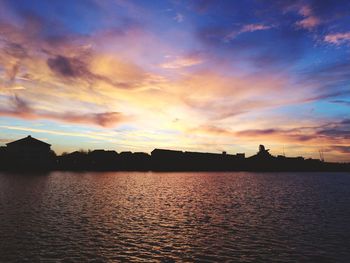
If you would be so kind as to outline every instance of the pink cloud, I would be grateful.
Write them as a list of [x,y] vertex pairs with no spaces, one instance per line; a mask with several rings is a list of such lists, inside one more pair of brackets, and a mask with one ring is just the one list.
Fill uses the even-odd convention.
[[256,31],[265,30],[272,28],[272,26],[270,26],[262,24],[248,24],[244,26],[243,26],[240,32],[242,33],[245,32],[252,32]]
[[316,16],[313,13],[312,9],[308,6],[304,5],[304,6],[299,7],[298,13],[302,16],[304,17],[304,18],[296,22],[296,25],[299,27],[309,30],[311,30],[321,24],[321,20]]
[[339,45],[348,42],[350,43],[350,32],[344,32],[346,33],[341,33],[329,34],[325,36],[324,41],[330,43],[330,44]]
[[311,16],[312,15],[312,11],[310,7],[305,5],[303,6],[301,6],[298,12],[300,12],[298,13],[305,17]]
[[310,30],[314,28],[320,24],[322,22],[317,17],[313,16],[309,16],[297,22],[297,26]]

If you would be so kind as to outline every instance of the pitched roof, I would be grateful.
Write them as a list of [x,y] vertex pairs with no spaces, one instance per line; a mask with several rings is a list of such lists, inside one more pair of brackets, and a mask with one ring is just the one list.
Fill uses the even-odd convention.
[[26,137],[12,142],[6,144],[7,146],[12,145],[24,144],[27,145],[41,145],[52,146],[49,144],[32,137],[30,135]]

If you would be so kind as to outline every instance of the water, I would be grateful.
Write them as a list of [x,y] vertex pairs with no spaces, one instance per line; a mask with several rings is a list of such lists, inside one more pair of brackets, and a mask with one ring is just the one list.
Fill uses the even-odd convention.
[[193,262],[350,262],[350,174],[334,173],[140,173],[123,172],[109,173],[75,173],[53,172],[45,175],[32,175],[0,174],[0,262],[20,261],[83,262],[94,260],[98,262],[141,261]]

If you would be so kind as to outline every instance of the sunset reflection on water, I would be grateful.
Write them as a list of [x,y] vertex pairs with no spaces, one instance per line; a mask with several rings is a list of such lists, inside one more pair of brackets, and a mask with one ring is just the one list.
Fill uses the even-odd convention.
[[347,223],[350,219],[350,174],[285,173],[281,174],[265,173],[138,173],[127,172],[95,173],[84,173],[54,172],[46,175],[30,175],[0,174],[0,232],[2,237],[0,244],[0,261],[26,259],[30,261],[67,260],[78,262],[94,259],[104,261],[165,261],[209,261],[213,262],[233,260],[237,262],[256,261],[277,261],[281,262],[310,261],[320,261],[345,262],[350,255],[346,242],[350,240],[350,227]]

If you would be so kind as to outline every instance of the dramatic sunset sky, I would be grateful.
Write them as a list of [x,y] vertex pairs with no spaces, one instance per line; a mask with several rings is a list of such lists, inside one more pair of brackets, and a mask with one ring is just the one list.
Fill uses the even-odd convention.
[[298,155],[319,158],[319,149],[323,150],[327,161],[350,161],[350,1],[324,0],[305,1],[273,0],[222,1],[214,0],[171,1],[77,0],[21,0],[0,0],[0,134],[1,144],[29,135],[48,142],[57,153],[79,149],[112,149],[119,152],[125,150],[150,152],[154,148],[163,148],[212,152],[226,151],[230,153],[245,152],[248,156],[255,153],[260,142],[270,149],[272,154]]

